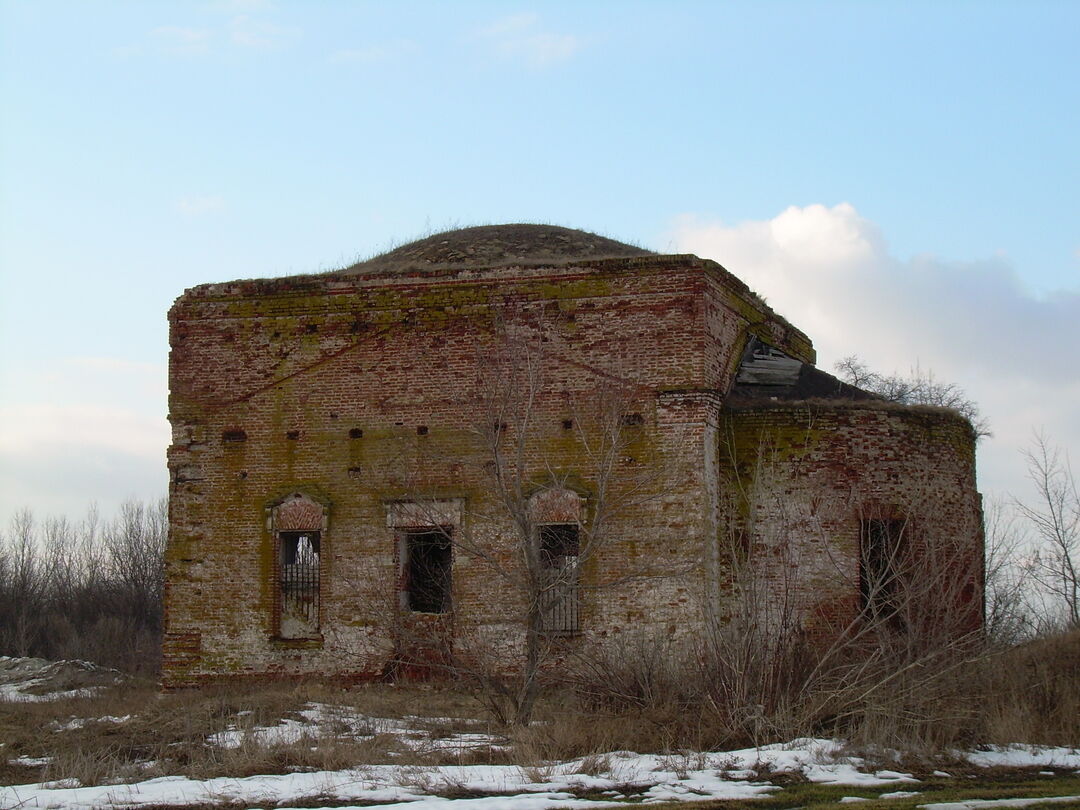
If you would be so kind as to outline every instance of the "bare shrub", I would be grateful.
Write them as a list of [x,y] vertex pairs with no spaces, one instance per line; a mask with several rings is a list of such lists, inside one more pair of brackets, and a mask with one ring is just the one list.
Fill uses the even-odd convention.
[[[701,621],[702,631],[677,644],[665,636],[583,653],[573,668],[573,685],[588,707],[658,713],[662,706],[671,720],[654,734],[655,749],[773,743],[804,735],[837,735],[889,745],[935,749],[972,739],[979,726],[980,699],[966,681],[984,656],[980,594],[983,557],[977,544],[945,535],[926,536],[919,526],[933,526],[934,497],[916,493],[885,517],[877,510],[864,515],[854,494],[821,491],[802,479],[790,479],[770,468],[776,461],[763,446],[754,456],[753,482],[737,478],[728,489],[737,502],[725,513],[740,516],[729,522],[719,597]],[[852,525],[860,526],[860,538],[852,539]]]
[[904,404],[927,405],[949,408],[958,412],[970,421],[979,438],[992,436],[988,422],[981,414],[977,403],[973,401],[958,384],[939,381],[932,371],[923,369],[917,365],[906,376],[899,374],[883,374],[872,370],[858,356],[852,355],[842,359],[834,365],[841,380],[861,389],[878,395],[887,401]]

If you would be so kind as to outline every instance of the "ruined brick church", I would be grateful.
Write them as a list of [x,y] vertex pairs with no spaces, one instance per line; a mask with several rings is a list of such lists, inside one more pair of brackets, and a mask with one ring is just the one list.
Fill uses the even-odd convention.
[[170,311],[170,531],[167,555],[163,681],[168,688],[239,676],[379,677],[428,665],[450,666],[483,650],[511,671],[527,625],[567,655],[637,632],[692,638],[729,616],[748,576],[769,599],[795,605],[800,634],[827,636],[878,618],[916,633],[915,618],[948,608],[959,630],[979,627],[982,601],[982,525],[972,425],[954,410],[887,403],[816,369],[812,342],[720,264],[691,255],[662,255],[581,231],[537,224],[467,228],[431,236],[336,272],[208,284],[186,290]]

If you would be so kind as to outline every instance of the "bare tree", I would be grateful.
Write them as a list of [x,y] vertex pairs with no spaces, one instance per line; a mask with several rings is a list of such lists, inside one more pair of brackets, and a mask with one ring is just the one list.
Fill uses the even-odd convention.
[[1037,551],[1031,566],[1032,574],[1043,589],[1063,604],[1067,622],[1073,627],[1080,626],[1080,496],[1068,454],[1060,448],[1051,444],[1046,435],[1040,432],[1034,435],[1031,446],[1023,454],[1027,464],[1028,475],[1037,490],[1037,501],[1032,505],[1016,500],[1017,507],[1034,529]]
[[12,516],[6,538],[0,536],[0,543],[5,561],[4,603],[9,616],[3,641],[18,657],[30,654],[36,642],[35,617],[40,614],[45,591],[45,569],[35,537],[36,527],[32,513],[27,509],[22,509]]
[[1026,558],[1030,545],[1030,539],[1023,518],[1010,500],[990,497],[984,504],[985,558],[985,628],[987,640],[996,646],[1006,648],[1037,634],[1039,622],[1031,601],[1031,567]]
[[78,657],[130,670],[154,671],[159,653],[166,507],[164,499],[150,506],[133,501],[125,502],[117,519],[101,524],[95,507],[89,509],[86,519],[77,525],[62,517],[49,517],[38,523],[27,509],[15,514],[6,533],[0,533],[0,654],[54,658]]
[[[406,485],[406,499],[419,510],[432,509],[423,522],[442,533],[442,541],[474,568],[481,566],[518,607],[514,621],[521,629],[521,642],[515,654],[504,644],[485,647],[482,628],[476,627],[472,639],[457,616],[454,629],[461,649],[452,662],[456,672],[476,678],[507,722],[523,725],[530,723],[551,653],[563,647],[566,636],[576,634],[582,596],[657,574],[644,563],[639,569],[606,576],[597,572],[586,580],[581,573],[616,539],[618,524],[645,501],[658,496],[658,482],[671,465],[642,463],[636,458],[649,444],[634,406],[642,392],[621,375],[574,368],[580,384],[575,395],[552,372],[562,361],[550,347],[560,342],[553,326],[521,317],[500,327],[491,344],[477,352],[478,373],[471,457],[483,494],[466,503],[464,526],[450,531],[435,512],[443,501],[417,480]],[[518,665],[507,667],[504,659],[508,653],[519,655]],[[424,604],[428,597],[421,592],[416,600]]]
[[872,370],[858,356],[851,355],[835,363],[835,369],[843,381],[881,397],[888,401],[904,404],[927,405],[949,408],[958,412],[970,421],[979,438],[990,436],[989,423],[981,414],[978,406],[961,387],[954,383],[948,383],[937,380],[932,371],[925,371],[917,364],[906,377],[898,374],[886,375]]

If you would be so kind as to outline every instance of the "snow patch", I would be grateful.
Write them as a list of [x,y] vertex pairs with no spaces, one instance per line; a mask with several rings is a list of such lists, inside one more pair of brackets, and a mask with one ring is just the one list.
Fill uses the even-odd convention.
[[1080,769],[1080,748],[1051,747],[1015,744],[1007,746],[987,746],[981,750],[956,753],[978,767],[1016,767],[1020,768],[1053,767],[1068,769]]

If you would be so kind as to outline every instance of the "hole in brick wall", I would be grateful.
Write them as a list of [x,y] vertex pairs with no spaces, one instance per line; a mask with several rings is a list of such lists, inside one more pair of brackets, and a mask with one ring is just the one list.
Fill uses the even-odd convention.
[[290,440],[295,440],[299,439],[300,435],[300,430],[291,430],[286,433],[286,438]]
[[876,622],[883,622],[897,630],[903,630],[906,625],[901,611],[903,595],[901,574],[907,549],[907,525],[904,519],[865,519],[860,522],[859,589],[860,593],[860,607],[867,618]]
[[427,435],[428,431],[428,427],[425,425],[421,425],[417,427],[417,435]]
[[280,331],[274,331],[271,337],[274,339],[280,338],[281,335]]
[[235,429],[226,429],[222,434],[222,441],[227,443],[244,442],[247,438],[246,432],[241,429],[233,428]]
[[446,613],[450,608],[452,554],[448,528],[406,533],[404,548],[404,580],[408,607],[412,612],[435,613]]
[[625,414],[621,420],[623,426],[640,426],[644,424],[644,419],[642,415],[638,413],[633,413],[631,414]]
[[349,437],[352,439],[359,439],[363,437],[363,430],[359,428],[353,428],[349,430]]
[[362,477],[362,467],[351,467],[347,469],[348,476],[354,478],[358,478]]
[[350,326],[350,332],[354,334],[358,333],[366,329],[366,324],[359,320],[354,320]]
[[503,422],[495,422],[493,425],[493,430],[497,433],[504,433],[507,429],[507,423]]
[[318,331],[318,324],[307,324],[305,328],[308,333],[314,333]]
[[333,412],[332,411],[329,415],[329,419],[335,420],[338,418],[338,414]]
[[569,419],[563,419],[562,422],[562,428],[565,430],[569,430],[573,428],[573,420]]
[[241,471],[238,476],[242,479],[246,479],[248,475],[247,471]]
[[542,626],[545,631],[556,633],[573,633],[579,630],[578,557],[580,552],[579,527],[575,524],[548,524],[539,526],[538,541],[544,586],[540,602]]
[[395,426],[403,426],[405,422],[401,421],[397,421],[393,424],[395,424]]

